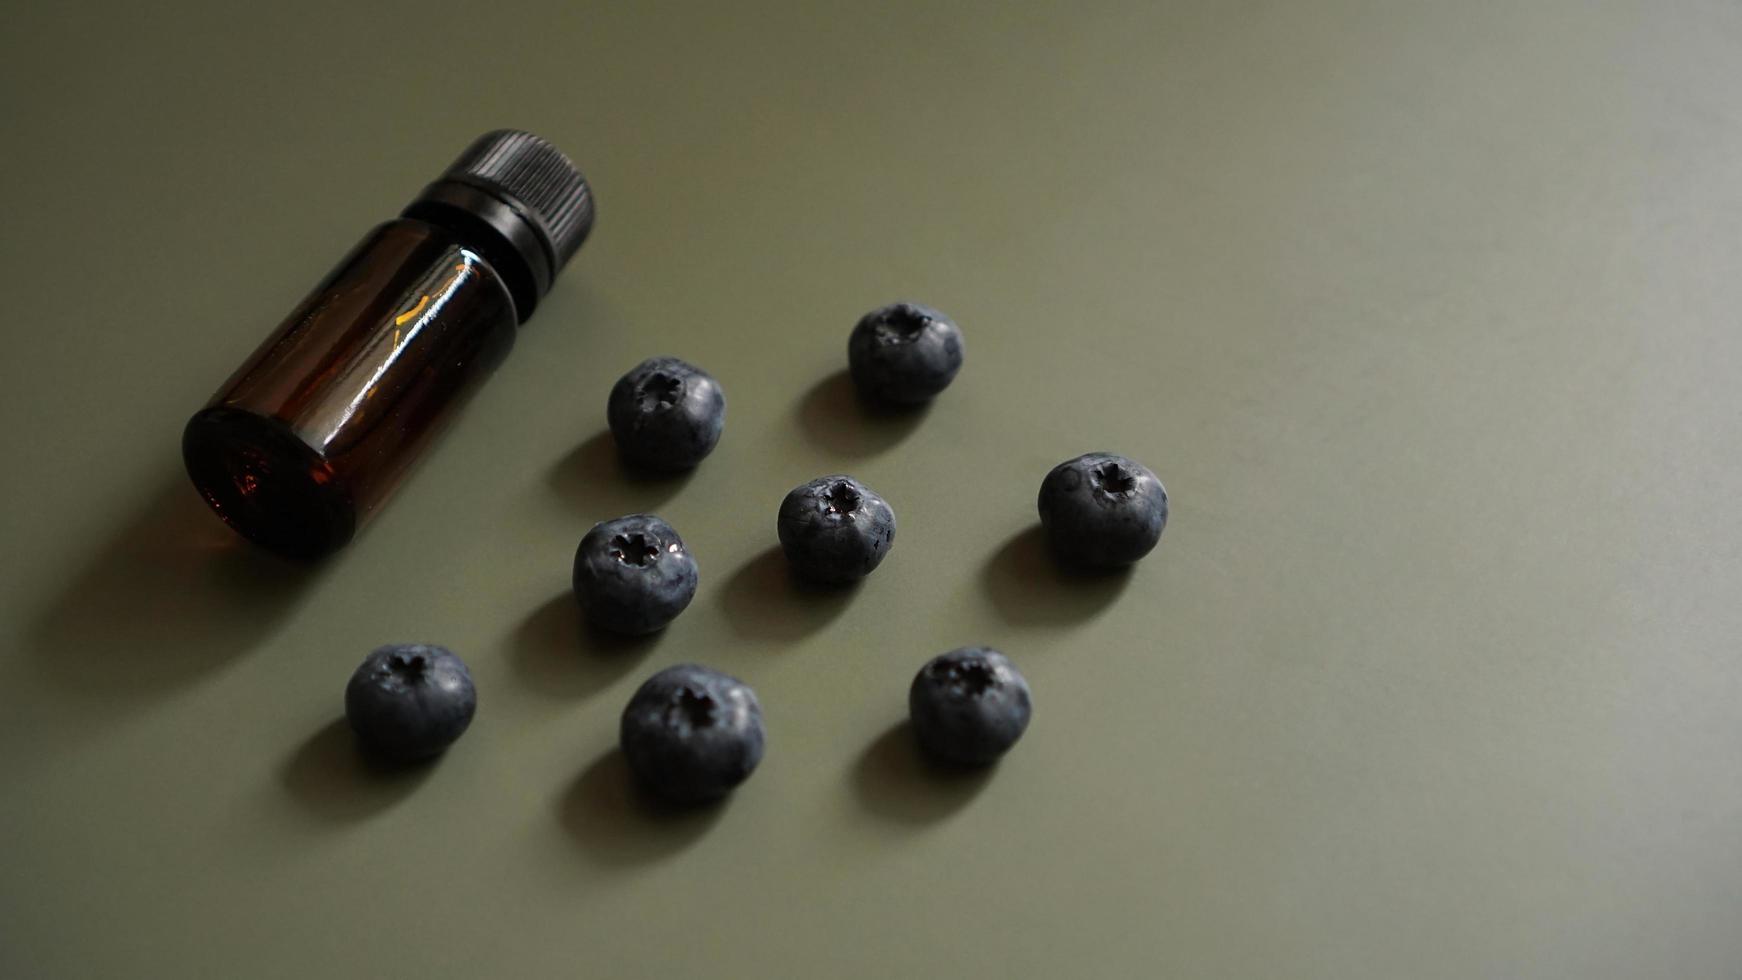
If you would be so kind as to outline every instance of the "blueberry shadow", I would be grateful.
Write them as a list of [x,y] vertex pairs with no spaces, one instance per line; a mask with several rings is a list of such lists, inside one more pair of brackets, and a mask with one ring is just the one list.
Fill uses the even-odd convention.
[[858,590],[858,583],[842,586],[819,586],[806,583],[795,578],[781,548],[775,544],[734,571],[716,592],[728,625],[740,636],[757,639],[784,640],[799,639],[822,628],[842,613]]
[[887,729],[862,752],[851,769],[851,780],[857,796],[867,810],[886,819],[917,824],[935,822],[961,810],[987,785],[996,766],[960,767],[937,762],[923,754],[907,721],[903,721]]
[[1052,553],[1043,528],[1037,524],[1006,541],[985,564],[982,573],[983,585],[1001,617],[1015,625],[1060,625],[1086,621],[1113,602],[1128,585],[1133,573],[1129,567],[1111,570],[1086,570],[1062,565]]
[[279,782],[289,795],[316,816],[336,822],[350,822],[365,819],[397,804],[423,783],[439,759],[409,764],[390,764],[363,753],[347,721],[341,717],[322,728],[300,745],[279,768]]
[[660,641],[665,631],[643,636],[623,636],[602,631],[585,622],[573,594],[564,591],[539,606],[515,630],[510,658],[514,670],[528,686],[551,697],[570,699],[587,697],[610,686],[644,659]]
[[620,749],[611,748],[582,771],[558,802],[558,817],[565,830],[597,864],[622,868],[649,863],[677,854],[697,840],[719,819],[727,800],[693,807],[680,807],[655,799],[637,784]]
[[673,497],[693,477],[694,469],[673,473],[661,473],[634,466],[623,459],[610,432],[607,428],[587,439],[555,464],[547,476],[552,490],[583,513],[602,520],[631,513],[649,512]]
[[874,456],[894,448],[914,431],[929,412],[930,403],[914,406],[895,406],[870,401],[860,396],[847,369],[842,369],[816,384],[803,395],[795,410],[800,430],[815,445],[828,450],[856,457]]
[[320,565],[287,561],[255,547],[223,525],[185,481],[165,486],[132,515],[65,585],[29,626],[37,668],[50,685],[104,702],[144,701],[241,657],[266,639],[320,573]]

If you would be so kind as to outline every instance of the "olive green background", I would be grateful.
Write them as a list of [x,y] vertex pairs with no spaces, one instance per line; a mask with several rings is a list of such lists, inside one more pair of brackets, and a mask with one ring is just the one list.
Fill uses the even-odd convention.
[[[840,4],[230,3],[19,5],[0,34],[4,608],[0,655],[0,973],[10,977],[872,977],[1729,978],[1742,965],[1742,507],[1742,7],[1721,2]],[[600,224],[503,367],[377,523],[337,559],[309,571],[248,552],[203,510],[179,472],[179,426],[331,263],[485,128],[533,128],[575,156],[598,189]],[[766,763],[726,806],[686,818],[646,812],[613,753],[617,712],[644,675],[691,658],[742,676],[761,693],[771,734]],[[408,638],[449,644],[471,663],[482,701],[474,728],[437,766],[396,778],[362,769],[340,724],[343,682],[368,648]],[[1175,509],[1161,548],[1126,577],[1061,580],[1031,534],[1038,481],[1053,462],[1096,448],[1138,456],[1167,482]],[[928,655],[971,641],[1005,648],[1031,679],[1037,711],[1026,739],[985,779],[941,779],[916,765],[900,728],[909,676]],[[698,554],[703,586],[688,614],[651,644],[602,644],[580,632],[566,594],[571,548],[591,522],[645,508],[671,519]],[[608,384],[644,355],[691,358],[723,379],[731,414],[719,451],[687,480],[637,483],[618,470],[602,422]],[[794,593],[772,548],[777,500],[792,484],[836,470],[854,473],[890,499],[901,521],[893,555],[858,591],[831,598]],[[867,419],[842,383],[846,334],[859,312],[901,296],[939,305],[964,326],[968,366],[929,413]]]

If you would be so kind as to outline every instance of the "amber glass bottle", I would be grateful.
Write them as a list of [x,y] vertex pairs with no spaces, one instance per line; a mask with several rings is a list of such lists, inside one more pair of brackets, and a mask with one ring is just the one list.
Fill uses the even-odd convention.
[[395,219],[376,228],[328,275],[189,422],[183,436],[183,455],[192,481],[213,510],[236,531],[273,551],[296,557],[317,557],[341,548],[376,510],[460,404],[506,356],[515,334],[590,231],[594,211],[590,189],[572,162],[551,144],[529,133],[499,130],[479,138]]

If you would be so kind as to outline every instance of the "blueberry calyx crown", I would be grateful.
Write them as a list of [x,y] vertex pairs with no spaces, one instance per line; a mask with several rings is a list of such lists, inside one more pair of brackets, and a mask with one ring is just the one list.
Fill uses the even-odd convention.
[[671,409],[680,400],[684,385],[681,379],[663,371],[656,371],[641,381],[637,387],[636,396],[640,410],[647,413]]
[[952,699],[963,700],[980,696],[997,685],[997,671],[992,665],[982,660],[975,659],[962,662],[939,661],[932,664],[929,671],[934,678],[948,683],[948,692]]
[[826,512],[832,514],[847,515],[858,509],[863,501],[861,495],[849,482],[842,480],[834,483],[830,486],[826,495]]
[[913,342],[933,320],[930,316],[910,304],[899,304],[888,309],[885,315],[879,319],[876,329],[879,340],[885,343]]
[[1111,495],[1121,495],[1134,492],[1137,482],[1136,475],[1120,464],[1110,461],[1097,466],[1091,473],[1091,480],[1098,489]]
[[638,532],[616,535],[609,541],[609,555],[620,562],[637,567],[645,567],[656,562],[660,554],[659,543],[648,535]]
[[715,723],[718,705],[715,699],[706,693],[685,685],[675,693],[665,712],[667,723],[673,727],[696,729],[709,727]]
[[424,678],[429,667],[428,659],[420,653],[411,653],[395,652],[388,657],[385,672],[403,683],[409,684],[418,682]]

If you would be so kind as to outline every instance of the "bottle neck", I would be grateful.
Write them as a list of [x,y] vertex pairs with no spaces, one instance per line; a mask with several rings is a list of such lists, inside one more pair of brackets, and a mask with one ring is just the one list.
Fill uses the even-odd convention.
[[456,180],[444,179],[430,185],[402,211],[402,216],[441,228],[488,261],[502,278],[514,301],[518,322],[524,324],[552,283],[557,263],[546,242],[528,218],[512,204],[486,190]]

